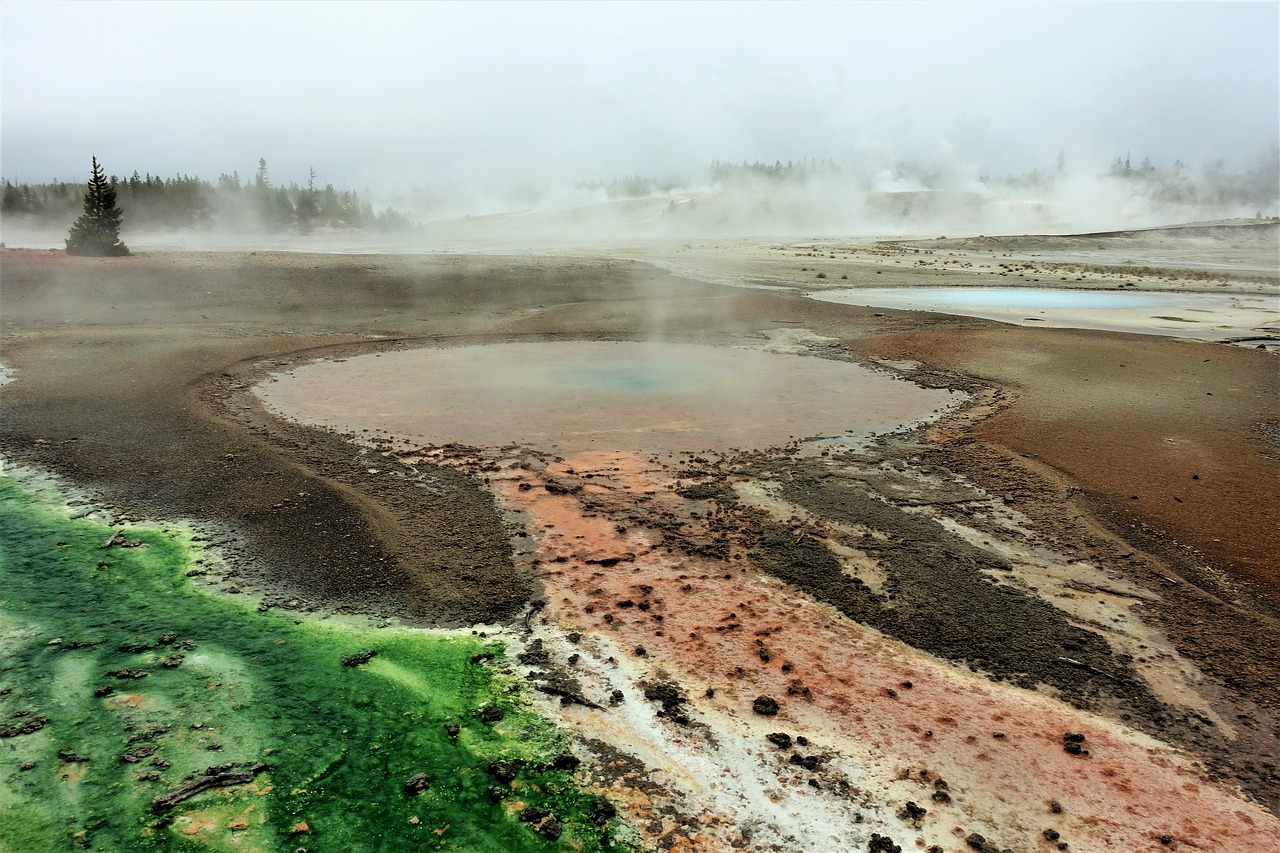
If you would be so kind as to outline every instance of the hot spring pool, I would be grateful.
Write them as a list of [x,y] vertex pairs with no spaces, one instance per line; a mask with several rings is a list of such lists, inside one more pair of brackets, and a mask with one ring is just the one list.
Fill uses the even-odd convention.
[[515,343],[408,350],[360,355],[342,360],[320,360],[274,376],[254,389],[271,411],[301,422],[347,432],[376,431],[423,444],[461,443],[489,447],[519,444],[563,452],[597,449],[669,451],[764,447],[812,436],[863,437],[936,416],[961,401],[953,392],[924,388],[857,365],[818,358],[694,344],[578,341]]

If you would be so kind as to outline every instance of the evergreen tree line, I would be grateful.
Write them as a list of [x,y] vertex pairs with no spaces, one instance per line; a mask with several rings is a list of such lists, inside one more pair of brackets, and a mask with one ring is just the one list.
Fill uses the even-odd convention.
[[1167,203],[1219,205],[1237,203],[1255,205],[1261,208],[1274,206],[1280,198],[1280,145],[1273,145],[1261,152],[1252,168],[1236,171],[1227,169],[1221,160],[1197,170],[1178,160],[1168,167],[1158,167],[1148,156],[1135,166],[1129,154],[1114,159],[1109,172],[1112,177],[1134,183],[1142,188],[1154,200]]
[[798,162],[777,160],[772,164],[759,161],[749,162],[744,160],[741,164],[724,161],[714,160],[708,170],[709,179],[715,183],[728,184],[761,178],[776,181],[804,181],[819,174],[834,175],[841,171],[840,166],[831,160],[811,160],[807,158]]
[[[318,188],[313,169],[307,185],[276,186],[270,179],[265,159],[260,161],[254,177],[242,181],[237,171],[220,175],[216,183],[184,174],[169,178],[135,172],[126,179],[113,175],[107,180],[116,193],[117,204],[123,209],[125,230],[191,230],[264,231],[309,233],[319,229],[366,229],[382,231],[405,231],[418,226],[407,216],[391,208],[375,211],[371,204],[352,190],[336,190],[331,183]],[[83,183],[14,184],[4,178],[0,212],[7,218],[20,218],[38,225],[62,226],[76,216],[86,194]]]
[[[1157,203],[1214,206],[1252,205],[1262,209],[1274,209],[1280,202],[1280,146],[1273,145],[1262,151],[1252,166],[1232,171],[1220,161],[1194,169],[1180,160],[1167,167],[1156,166],[1148,156],[1135,166],[1128,155],[1116,158],[1106,176],[1132,183],[1135,191]],[[712,183],[727,187],[749,183],[799,184],[815,180],[857,179],[857,169],[848,169],[834,160],[805,159],[800,161],[734,162],[713,160],[706,174]],[[980,176],[980,181],[989,187],[1051,192],[1058,182],[1069,177],[1065,154],[1059,154],[1054,167],[1017,174]],[[665,193],[683,187],[679,181],[662,180],[639,175],[629,175],[607,182],[598,181],[577,184],[580,189],[604,189],[609,198],[637,198]],[[894,176],[926,189],[946,189],[946,172],[920,163],[899,161],[890,170]]]

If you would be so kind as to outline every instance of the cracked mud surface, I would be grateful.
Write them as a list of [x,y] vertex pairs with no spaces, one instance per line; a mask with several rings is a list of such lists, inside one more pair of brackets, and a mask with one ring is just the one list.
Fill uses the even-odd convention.
[[[1271,355],[1235,348],[1121,335],[1001,327],[985,321],[817,304],[785,294],[740,290],[675,278],[638,263],[600,259],[179,255],[96,261],[6,250],[4,360],[18,378],[5,388],[0,443],[8,457],[54,469],[135,514],[193,518],[218,532],[238,574],[268,604],[371,613],[421,624],[502,623],[553,712],[583,739],[594,759],[582,771],[618,801],[650,845],[672,850],[866,848],[875,834],[901,844],[961,851],[976,832],[997,848],[1036,849],[1050,828],[1075,850],[1179,848],[1259,850],[1278,839],[1276,547],[1276,376]],[[529,448],[417,444],[382,433],[339,435],[271,417],[249,391],[267,375],[310,360],[395,346],[575,339],[675,340],[899,364],[918,383],[972,393],[971,408],[930,428],[856,450],[799,444],[764,452],[552,454]]]

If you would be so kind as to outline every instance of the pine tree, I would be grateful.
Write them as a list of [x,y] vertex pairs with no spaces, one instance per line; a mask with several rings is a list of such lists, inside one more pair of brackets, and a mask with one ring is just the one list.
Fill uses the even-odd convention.
[[116,188],[107,178],[95,155],[92,159],[92,177],[88,184],[84,199],[84,212],[72,226],[66,241],[67,254],[87,256],[123,256],[129,254],[129,250],[120,240],[120,229],[123,213],[116,205]]

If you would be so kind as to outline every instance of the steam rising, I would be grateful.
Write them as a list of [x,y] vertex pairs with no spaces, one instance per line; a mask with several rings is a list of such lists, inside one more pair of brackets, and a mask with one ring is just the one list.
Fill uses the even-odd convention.
[[[1198,219],[1277,214],[1277,128],[1280,124],[1280,7],[1273,3],[1155,4],[510,4],[112,4],[6,3],[3,7],[3,177],[14,185],[83,180],[92,152],[118,174],[197,175],[209,180],[234,169],[248,177],[260,156],[269,159],[277,182],[307,184],[309,174],[426,223],[425,238],[466,234],[478,239],[570,235],[580,238],[829,232],[892,233],[1100,230]],[[712,164],[807,165],[786,175],[717,173]],[[643,178],[647,191],[616,192],[627,175]],[[104,21],[112,22],[108,61],[101,61]],[[1142,174],[1116,174],[1117,156]]]

